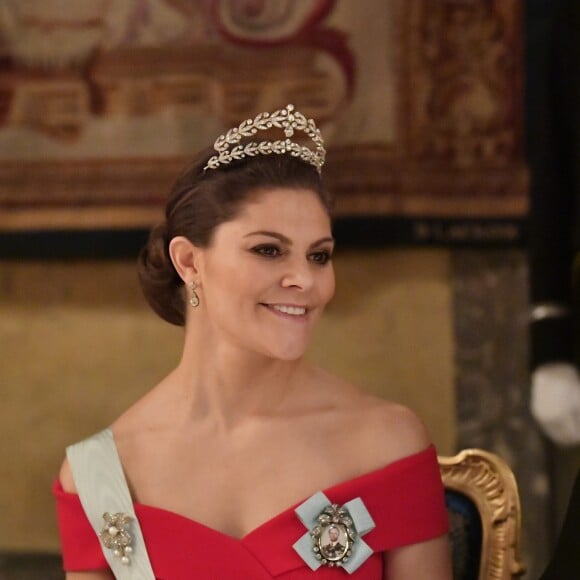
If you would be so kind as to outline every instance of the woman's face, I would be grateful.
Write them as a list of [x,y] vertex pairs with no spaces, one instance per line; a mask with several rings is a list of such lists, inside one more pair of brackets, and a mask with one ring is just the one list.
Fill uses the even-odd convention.
[[224,339],[240,347],[271,357],[284,360],[295,360],[304,354],[315,325],[334,293],[335,280],[331,259],[334,243],[332,238],[330,220],[318,196],[313,191],[291,188],[277,188],[259,192],[243,205],[237,217],[217,227],[210,246],[201,251],[199,269],[202,298],[207,320],[218,339]]

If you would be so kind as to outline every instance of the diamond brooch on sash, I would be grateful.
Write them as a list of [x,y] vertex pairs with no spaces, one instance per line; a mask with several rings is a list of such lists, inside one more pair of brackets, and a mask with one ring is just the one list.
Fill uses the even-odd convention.
[[121,562],[126,565],[130,565],[131,562],[130,557],[132,550],[131,544],[133,539],[128,529],[130,523],[133,519],[132,516],[122,513],[111,514],[106,511],[103,515],[105,523],[102,529],[99,533],[100,538],[106,548],[113,550],[114,556],[120,558]]
[[300,520],[308,530],[293,546],[295,550],[311,569],[315,570],[324,565],[331,567],[340,566],[351,574],[366,561],[373,551],[361,537],[373,529],[375,524],[367,509],[360,497],[352,500],[341,506],[335,503],[331,503],[324,493],[318,492],[294,510]]

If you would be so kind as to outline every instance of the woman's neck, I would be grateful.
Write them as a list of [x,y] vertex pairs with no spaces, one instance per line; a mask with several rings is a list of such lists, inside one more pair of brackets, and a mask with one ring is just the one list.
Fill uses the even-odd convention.
[[302,360],[288,361],[277,360],[221,341],[215,344],[194,334],[186,337],[182,358],[173,375],[173,382],[180,395],[183,410],[187,412],[190,419],[202,419],[215,423],[215,428],[224,431],[229,431],[249,419],[266,418],[282,413],[291,395],[302,382],[307,366]]

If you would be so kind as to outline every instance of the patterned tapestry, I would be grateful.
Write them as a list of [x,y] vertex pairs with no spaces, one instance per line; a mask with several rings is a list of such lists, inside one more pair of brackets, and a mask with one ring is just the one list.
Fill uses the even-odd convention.
[[328,179],[338,195],[338,213],[343,215],[466,216],[522,216],[526,209],[526,182],[522,159],[521,137],[518,2],[443,0],[434,4],[425,0],[115,0],[0,0],[0,207],[6,209],[0,227],[50,226],[52,220],[65,227],[82,215],[87,225],[148,225],[154,218],[171,179],[195,151],[241,120],[291,104],[319,122],[329,150]]

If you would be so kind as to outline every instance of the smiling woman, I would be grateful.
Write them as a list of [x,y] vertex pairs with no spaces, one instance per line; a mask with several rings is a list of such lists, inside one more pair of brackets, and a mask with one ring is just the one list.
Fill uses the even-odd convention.
[[[173,266],[169,254],[169,242],[176,237],[183,237],[199,248],[207,248],[213,241],[215,230],[238,214],[249,199],[254,200],[266,190],[292,189],[308,192],[318,198],[318,212],[322,211],[327,217],[331,204],[330,197],[323,188],[320,176],[307,164],[289,155],[261,156],[239,163],[231,163],[218,170],[203,170],[214,149],[209,149],[200,153],[192,165],[175,183],[166,206],[166,221],[152,231],[148,245],[141,254],[139,273],[146,297],[153,308],[160,316],[169,322],[180,325],[185,324],[183,299],[181,293],[184,281]],[[268,243],[255,248],[256,252],[275,254],[276,250],[271,247],[272,236],[268,236]],[[274,237],[277,243],[288,245],[288,238],[279,232]],[[265,220],[263,230],[267,233],[272,222]],[[281,194],[278,198],[279,205],[285,198]],[[278,206],[277,215],[284,215]]]
[[[192,578],[339,578],[348,573],[365,580],[423,578],[446,580],[451,577],[446,533],[447,519],[435,450],[420,420],[410,410],[364,393],[346,381],[306,362],[304,355],[314,329],[334,293],[330,199],[322,184],[321,171],[325,154],[320,134],[313,123],[289,106],[271,114],[263,113],[218,138],[214,150],[205,150],[175,183],[166,207],[165,222],[154,229],[139,259],[139,274],[144,293],[154,310],[169,323],[185,326],[182,356],[177,368],[102,432],[69,448],[55,488],[67,579],[131,578],[184,580]],[[255,140],[273,127],[285,131],[283,140]],[[295,140],[294,132],[305,132],[310,148]]]
[[[317,194],[311,189],[284,188],[278,186],[253,191],[236,216],[216,228],[209,244],[205,247],[192,244],[189,238],[182,236],[173,237],[168,248],[172,264],[181,279],[194,282],[204,309],[188,310],[193,324],[204,341],[211,335],[216,342],[216,348],[234,342],[243,349],[277,359],[297,359],[304,354],[314,327],[334,291],[334,278],[330,256],[333,245],[328,215]],[[291,158],[280,160],[277,165],[302,163]],[[275,225],[278,231],[267,231]]]

